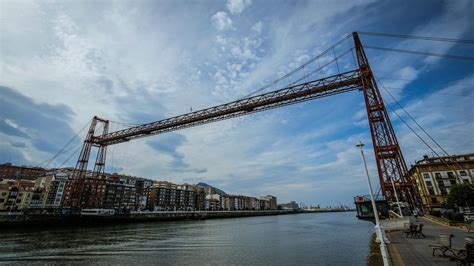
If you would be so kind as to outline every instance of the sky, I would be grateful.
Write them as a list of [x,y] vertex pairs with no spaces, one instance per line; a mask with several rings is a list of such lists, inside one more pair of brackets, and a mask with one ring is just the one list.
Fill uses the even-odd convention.
[[[191,1],[25,1],[2,0],[0,7],[0,163],[9,162],[19,165],[74,166],[90,119],[96,115],[110,120],[110,131],[122,129],[129,124],[146,123],[235,100],[253,92],[319,54],[354,31],[377,32],[466,39],[474,40],[474,1],[384,1],[364,0],[342,1],[259,1],[255,0]],[[141,139],[108,147],[106,172],[116,172],[178,183],[206,182],[229,193],[256,196],[269,194],[277,196],[279,202],[295,201],[308,204],[333,205],[341,203],[351,206],[354,195],[367,194],[368,190],[359,150],[354,145],[361,139],[365,144],[370,173],[376,190],[379,186],[362,92],[356,91],[246,116]],[[474,62],[404,54],[367,49],[366,53],[376,76],[408,166],[431,152],[391,110],[415,126],[402,111],[397,101],[451,154],[472,153],[474,149]],[[377,37],[360,35],[364,45],[459,55],[474,56],[474,46],[465,44]],[[309,80],[356,68],[350,52],[320,72],[316,69],[353,45],[349,38],[330,53],[296,73]],[[260,92],[284,87],[292,81],[288,78]],[[54,160],[41,165],[69,143]]]

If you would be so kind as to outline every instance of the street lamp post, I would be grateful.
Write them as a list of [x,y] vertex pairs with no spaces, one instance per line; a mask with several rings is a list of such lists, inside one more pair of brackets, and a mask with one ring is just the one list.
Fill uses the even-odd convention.
[[364,145],[360,140],[356,147],[360,148],[361,154],[365,169],[368,184],[370,193],[371,201],[373,209],[376,222],[376,226],[375,227],[377,236],[380,241],[380,247],[381,253],[383,260],[384,266],[386,266],[390,265],[388,259],[388,252],[387,247],[385,243],[384,237],[380,223],[378,212],[375,201],[372,187],[365,157],[363,150]]

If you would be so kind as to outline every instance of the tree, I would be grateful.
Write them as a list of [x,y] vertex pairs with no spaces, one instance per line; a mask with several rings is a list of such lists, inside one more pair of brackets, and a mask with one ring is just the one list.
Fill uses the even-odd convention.
[[473,185],[468,183],[463,183],[465,184],[457,184],[451,187],[450,192],[447,198],[446,204],[451,207],[457,206],[460,207],[474,207],[474,189]]

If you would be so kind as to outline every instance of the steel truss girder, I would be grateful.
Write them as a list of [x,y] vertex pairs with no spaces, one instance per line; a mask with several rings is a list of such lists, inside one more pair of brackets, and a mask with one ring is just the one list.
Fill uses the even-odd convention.
[[259,95],[242,99],[228,103],[174,117],[151,123],[116,131],[95,139],[96,143],[102,145],[110,145],[125,142],[130,140],[177,130],[240,116],[258,112],[314,99],[342,93],[360,88],[361,84],[358,70],[355,70],[324,78],[288,87],[282,89]]

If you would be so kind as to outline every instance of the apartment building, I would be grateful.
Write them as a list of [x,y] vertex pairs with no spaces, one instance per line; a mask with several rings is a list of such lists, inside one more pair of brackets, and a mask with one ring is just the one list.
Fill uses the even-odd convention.
[[469,154],[457,155],[441,157],[430,157],[426,155],[420,160],[415,162],[409,171],[410,178],[414,181],[414,185],[419,192],[423,206],[427,210],[440,209],[444,203],[451,187],[456,184],[465,183],[473,183],[474,169],[474,153]]

